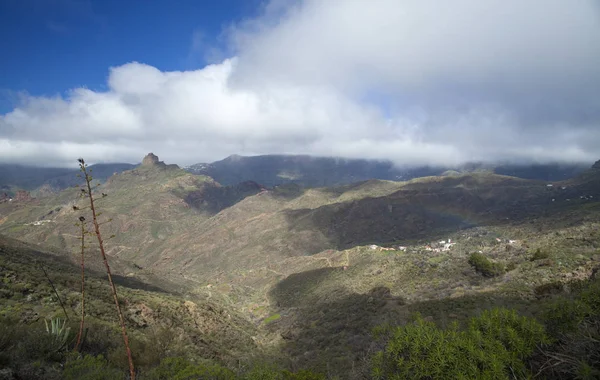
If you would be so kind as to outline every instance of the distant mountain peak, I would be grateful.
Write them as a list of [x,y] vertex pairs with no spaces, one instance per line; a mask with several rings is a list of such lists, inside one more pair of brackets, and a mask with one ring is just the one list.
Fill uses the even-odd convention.
[[600,171],[600,160],[596,161],[592,166],[592,169],[599,169]]

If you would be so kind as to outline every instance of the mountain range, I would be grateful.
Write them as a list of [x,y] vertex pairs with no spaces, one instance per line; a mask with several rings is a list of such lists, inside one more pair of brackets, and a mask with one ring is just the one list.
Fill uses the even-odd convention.
[[[268,187],[292,183],[306,188],[336,186],[372,179],[399,181],[428,176],[479,171],[488,171],[496,174],[548,181],[566,180],[584,171],[590,165],[584,164],[490,164],[472,163],[454,167],[432,167],[428,166],[404,167],[395,165],[390,161],[383,161],[360,159],[349,159],[300,155],[278,155],[246,156],[232,155],[222,160],[209,163],[199,163],[185,167],[186,171],[195,174],[209,176],[222,185],[230,186],[249,181]],[[18,190],[26,190],[36,194],[62,190],[77,184],[77,169],[63,168],[47,168],[6,164],[0,164],[0,191],[12,196]],[[91,166],[96,179],[104,181],[113,174],[132,169],[140,164],[116,163],[112,164],[96,164]]]
[[[497,174],[490,170],[474,170],[395,181],[361,177],[378,173],[381,177],[397,175],[392,166],[382,163],[299,157],[232,157],[216,163],[183,169],[162,162],[150,154],[139,165],[101,179],[98,189],[103,235],[113,237],[106,242],[108,255],[128,297],[145,297],[155,301],[136,301],[126,314],[134,326],[141,307],[156,310],[162,297],[176,303],[176,298],[192,300],[198,310],[219,310],[232,318],[243,342],[235,351],[231,343],[229,319],[217,319],[213,358],[224,364],[253,353],[295,370],[303,367],[323,373],[334,372],[343,378],[362,378],[370,363],[362,360],[377,347],[370,337],[372,328],[384,324],[405,324],[416,311],[437,323],[474,316],[482,307],[505,305],[524,312],[540,310],[545,287],[590,278],[600,262],[600,163],[580,172],[574,168],[548,170],[534,179]],[[59,268],[76,265],[80,243],[74,223],[87,212],[79,189],[72,187],[43,196],[0,202],[0,240],[6,267],[25,264],[3,252],[23,252],[24,257],[37,257]],[[502,267],[502,272],[487,278],[469,261],[475,251]],[[173,320],[178,312],[165,312],[165,316],[151,313],[153,320]],[[202,335],[210,332],[183,324],[180,330]],[[99,274],[103,263],[90,259],[90,268]],[[98,248],[90,241],[87,254],[95,258]],[[65,293],[77,283],[64,280]]]

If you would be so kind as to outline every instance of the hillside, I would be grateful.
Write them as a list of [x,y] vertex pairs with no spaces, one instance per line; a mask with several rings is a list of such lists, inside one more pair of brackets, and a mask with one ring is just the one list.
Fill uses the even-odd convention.
[[[569,224],[569,218],[557,220],[557,216],[576,212],[579,218],[591,215],[600,196],[596,170],[591,171],[576,179],[550,186],[546,183],[484,173],[476,173],[446,177],[426,177],[405,182],[371,181],[331,188],[305,189],[292,186],[281,186],[269,191],[252,182],[232,187],[223,187],[208,177],[192,175],[176,168],[148,165],[113,176],[99,190],[109,195],[98,200],[105,219],[113,219],[106,227],[106,234],[114,234],[109,254],[133,265],[141,273],[148,271],[205,283],[221,278],[238,278],[239,273],[266,267],[291,258],[303,258],[330,250],[341,251],[370,244],[387,245],[404,245],[436,239],[478,226],[505,228],[539,219],[554,224]],[[73,188],[53,197],[1,205],[0,233],[30,241],[72,251],[77,245],[74,223],[79,214],[72,209],[72,205],[85,206]]]
[[[208,293],[184,294],[174,290],[175,286],[162,278],[164,288],[129,277],[116,275],[115,279],[120,297],[125,301],[123,307],[136,360],[140,368],[146,368],[158,364],[152,362],[168,354],[196,358],[200,357],[219,363],[231,363],[260,357],[261,351],[256,342],[259,333],[249,320]],[[0,328],[2,335],[0,342],[0,364],[3,378],[11,378],[10,374],[26,379],[59,378],[58,362],[52,365],[57,355],[43,340],[45,334],[43,321],[58,318],[64,320],[65,316],[56,294],[60,296],[70,320],[71,340],[77,330],[80,304],[80,269],[64,258],[37,248],[0,235],[0,275],[3,280],[0,285]],[[108,285],[102,272],[87,269],[86,317],[88,329],[82,350],[87,353],[102,354],[118,367],[125,368],[127,364],[120,360],[122,348],[119,344],[119,333],[110,326],[116,322],[114,306]],[[31,335],[16,328],[24,324],[30,326]],[[3,350],[16,339],[18,343],[10,352]],[[99,257],[88,255],[89,262],[100,262]],[[37,366],[28,362],[37,359]]]
[[[218,295],[220,302],[234,309],[262,333],[266,352],[270,349],[292,358],[289,369],[310,368],[326,373],[332,365],[342,376],[361,378],[368,363],[363,359],[378,346],[371,339],[371,328],[385,323],[405,324],[415,311],[442,325],[453,319],[462,321],[487,307],[507,305],[529,315],[539,313],[545,295],[563,289],[569,281],[589,279],[600,261],[600,171],[595,167],[573,179],[551,184],[482,172],[440,177],[426,177],[403,182],[372,180],[336,187],[307,189],[291,184],[266,189],[253,182],[230,187],[222,186],[209,177],[194,175],[172,166],[150,164],[113,176],[98,190],[108,195],[97,200],[104,218],[113,220],[103,226],[105,235],[116,235],[106,244],[119,272],[132,280],[161,285],[180,293]],[[77,252],[75,221],[81,213],[73,211],[73,205],[83,208],[85,203],[77,197],[78,189],[70,189],[52,197],[0,204],[0,232],[33,243],[56,247],[56,252]],[[477,251],[492,263],[493,275],[485,275],[470,262]]]

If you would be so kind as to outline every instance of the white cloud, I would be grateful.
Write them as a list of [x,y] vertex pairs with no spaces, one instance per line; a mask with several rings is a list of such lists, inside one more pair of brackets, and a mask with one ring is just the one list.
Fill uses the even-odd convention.
[[594,1],[530,0],[457,0],[442,3],[428,0],[350,0],[330,1],[310,0],[289,2],[272,1],[261,17],[246,21],[227,30],[232,58],[194,71],[166,72],[135,62],[111,68],[105,93],[75,88],[66,98],[26,97],[16,109],[0,117],[0,161],[37,162],[63,164],[81,156],[91,161],[138,161],[151,150],[168,162],[183,164],[219,159],[229,154],[298,153],[388,159],[407,164],[451,164],[474,160],[595,161],[600,155],[600,7]]

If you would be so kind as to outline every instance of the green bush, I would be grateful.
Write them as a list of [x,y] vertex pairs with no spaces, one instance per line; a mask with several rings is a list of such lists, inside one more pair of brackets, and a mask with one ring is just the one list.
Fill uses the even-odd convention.
[[23,332],[16,345],[15,349],[20,359],[24,360],[29,359],[34,360],[41,360],[51,362],[57,362],[62,361],[67,350],[67,344],[73,340],[73,333],[65,324],[55,325],[56,330],[49,327],[42,327],[38,324],[26,325],[22,326]]
[[600,378],[600,359],[597,354],[600,350],[600,280],[594,280],[571,284],[572,299],[559,298],[549,305],[544,312],[543,316],[548,331],[553,335],[554,343],[540,354],[540,360],[535,362],[542,376],[546,378],[562,378],[595,379]]
[[102,355],[95,357],[90,355],[86,355],[83,357],[79,357],[68,360],[65,365],[63,373],[63,378],[66,380],[110,380],[125,379],[124,371],[111,367]]
[[554,335],[565,333],[573,332],[579,328],[581,324],[587,320],[600,318],[600,281],[596,280],[579,285],[576,291],[573,299],[560,298],[548,305],[544,311],[543,318],[548,329]]
[[540,247],[539,249],[538,247],[529,261],[533,261],[545,259],[549,258],[549,253],[545,251],[541,251]]
[[419,316],[414,323],[393,329],[384,350],[376,354],[373,360],[372,374],[375,379],[401,378],[420,379],[494,379],[523,378],[528,375],[524,360],[531,356],[537,344],[548,342],[543,326],[533,319],[520,316],[513,310],[501,309],[494,309],[472,319],[466,330],[461,331],[456,323],[447,329],[439,329],[433,323],[425,321]]
[[492,262],[486,257],[482,254],[476,252],[471,254],[468,260],[469,264],[474,267],[476,271],[480,273],[486,277],[494,277],[499,275],[504,272],[504,268],[502,264]]
[[325,380],[326,378],[324,375],[311,372],[311,371],[304,370],[294,373],[284,370],[280,370],[275,367],[262,365],[264,366],[256,366],[246,373],[242,378],[244,380]]
[[222,380],[236,380],[235,374],[230,370],[215,364],[194,364],[183,358],[178,357],[176,358],[168,358],[161,361],[160,365],[147,372],[142,378],[145,380],[194,380],[199,379]]
[[591,281],[587,287],[583,288],[579,295],[579,300],[587,305],[590,309],[592,314],[596,315],[596,316],[600,315],[600,279],[594,280],[596,281]]
[[[176,333],[173,329],[162,327],[152,327],[144,330],[145,335],[131,334],[129,341],[133,357],[136,368],[143,370],[154,367],[164,359],[171,357],[179,357],[185,355],[185,351]],[[107,359],[113,366],[124,369],[128,369],[128,362],[124,345],[121,340],[116,339],[114,344],[107,352]]]
[[555,282],[546,283],[535,287],[534,292],[538,297],[549,296],[549,295],[558,294],[562,292],[564,287],[563,283],[559,281],[553,281]]

